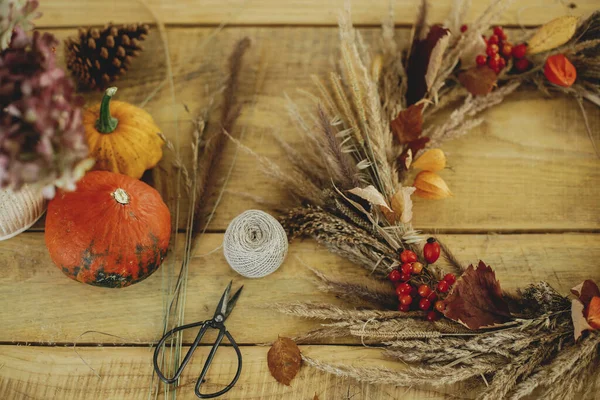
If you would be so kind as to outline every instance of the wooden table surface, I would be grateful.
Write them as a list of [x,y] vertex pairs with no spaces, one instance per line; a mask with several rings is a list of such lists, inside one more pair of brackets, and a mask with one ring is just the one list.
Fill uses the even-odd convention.
[[[486,122],[467,136],[445,145],[451,168],[441,173],[456,196],[440,202],[415,200],[415,226],[426,231],[436,229],[465,263],[482,259],[493,266],[505,289],[544,279],[564,293],[587,277],[600,281],[600,201],[600,162],[595,154],[575,100],[564,98],[544,99],[536,92],[520,91],[486,114]],[[227,57],[236,41],[248,35],[254,43],[246,58],[239,91],[245,106],[234,134],[256,152],[285,162],[271,135],[298,143],[294,127],[288,121],[282,99],[285,93],[295,98],[295,88],[310,88],[310,74],[326,74],[338,58],[336,17],[343,0],[78,0],[44,0],[40,8],[44,15],[37,25],[63,39],[76,33],[77,26],[140,22],[164,21],[174,80],[174,99],[166,82],[165,52],[157,29],[153,30],[133,68],[119,83],[118,99],[140,104],[156,89],[157,93],[145,106],[172,141],[178,133],[183,160],[190,161],[189,136],[192,129],[184,104],[195,114],[208,104],[208,93],[225,79]],[[175,268],[169,258],[160,270],[144,282],[122,290],[95,288],[72,281],[53,265],[44,246],[42,222],[29,231],[0,244],[0,399],[150,399],[152,344],[161,336],[165,279]],[[317,290],[305,265],[316,265],[340,274],[353,274],[354,268],[309,240],[292,243],[287,260],[277,272],[263,279],[246,280],[232,272],[220,251],[209,253],[220,245],[229,220],[248,208],[264,208],[246,195],[257,196],[276,204],[284,195],[260,170],[255,161],[228,143],[218,169],[219,186],[234,162],[223,198],[190,266],[185,315],[186,323],[209,318],[220,293],[231,278],[247,287],[227,325],[242,347],[244,366],[238,385],[222,398],[310,400],[317,394],[322,399],[463,398],[458,387],[447,391],[362,385],[303,368],[290,387],[276,383],[269,373],[266,362],[267,348],[257,344],[300,333],[314,327],[316,323],[283,316],[266,309],[269,303],[293,300],[337,301]],[[525,0],[513,3],[497,22],[518,29],[520,25],[535,26],[562,14],[587,15],[599,5],[595,0],[564,2]],[[340,343],[315,343],[301,348],[304,353],[326,361],[399,367],[383,358],[378,350],[347,341]],[[388,0],[352,1],[354,20],[369,41],[376,40],[379,22],[387,12]],[[229,382],[236,366],[233,350],[225,347],[215,360],[207,382],[217,385]],[[194,399],[193,386],[208,350],[204,346],[185,372],[176,398]],[[406,38],[416,11],[416,0],[396,0],[398,36]],[[435,0],[430,20],[442,22],[452,0]],[[586,104],[596,143],[600,129],[600,111]],[[471,20],[485,7],[486,1],[473,2]],[[156,172],[168,180],[167,159]],[[207,214],[215,203],[216,195],[203,207]],[[97,93],[85,97],[98,99]]]

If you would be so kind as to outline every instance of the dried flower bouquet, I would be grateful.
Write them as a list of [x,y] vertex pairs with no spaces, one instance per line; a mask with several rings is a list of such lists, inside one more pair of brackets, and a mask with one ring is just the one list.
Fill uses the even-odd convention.
[[[427,27],[427,5],[423,1],[409,47],[401,50],[394,40],[393,18],[383,26],[381,53],[372,53],[349,21],[349,11],[340,19],[340,68],[323,79],[314,78],[316,94],[303,93],[313,100],[313,107],[305,111],[289,100],[289,112],[305,143],[302,150],[280,143],[295,168],[286,174],[270,160],[257,156],[264,169],[288,191],[294,203],[280,219],[290,238],[312,237],[329,250],[368,270],[366,277],[352,281],[331,277],[315,269],[322,289],[345,299],[350,307],[342,308],[329,304],[299,303],[276,305],[282,313],[324,321],[320,328],[296,338],[298,342],[334,337],[351,336],[382,347],[388,356],[407,365],[402,371],[326,364],[304,356],[305,363],[325,371],[371,383],[405,386],[441,386],[462,383],[474,385],[478,399],[522,398],[534,393],[548,399],[592,396],[599,389],[600,339],[600,291],[590,280],[572,290],[580,299],[569,300],[544,282],[530,285],[514,295],[502,291],[492,269],[481,261],[476,267],[461,265],[445,245],[433,239],[423,246],[421,234],[412,227],[412,194],[442,199],[449,191],[433,172],[415,187],[406,185],[407,173],[414,159],[422,165],[439,166],[439,155],[429,153],[427,162],[418,160],[444,141],[464,134],[481,122],[481,112],[496,105],[519,86],[534,85],[545,94],[560,92],[598,104],[600,75],[597,67],[600,54],[600,12],[581,22],[571,17],[540,27],[523,46],[510,44],[504,31],[495,27],[490,38],[481,38],[491,30],[490,23],[507,3],[496,0],[473,24],[462,26],[465,4],[458,1],[446,24]],[[440,125],[431,117],[444,108],[453,111]],[[440,253],[444,262],[434,264]]]

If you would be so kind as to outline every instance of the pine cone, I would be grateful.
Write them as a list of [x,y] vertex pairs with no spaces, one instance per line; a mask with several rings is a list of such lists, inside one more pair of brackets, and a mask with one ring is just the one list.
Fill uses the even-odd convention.
[[144,40],[149,32],[149,25],[125,25],[119,28],[110,24],[102,30],[95,28],[86,29],[80,28],[78,37],[65,40],[65,49],[67,65],[80,84],[88,88],[101,90],[106,88],[109,83],[124,75],[129,68],[134,57],[138,56],[143,49],[140,43]]

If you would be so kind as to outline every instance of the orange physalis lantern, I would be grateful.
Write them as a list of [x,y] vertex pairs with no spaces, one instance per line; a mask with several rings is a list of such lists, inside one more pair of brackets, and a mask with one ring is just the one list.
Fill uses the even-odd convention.
[[575,82],[577,75],[576,70],[572,63],[562,54],[557,54],[549,57],[546,61],[544,69],[544,74],[549,81],[557,85],[565,87],[570,87]]

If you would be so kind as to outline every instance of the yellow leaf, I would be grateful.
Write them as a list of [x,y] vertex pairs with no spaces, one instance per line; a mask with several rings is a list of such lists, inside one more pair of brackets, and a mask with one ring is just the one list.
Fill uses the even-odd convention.
[[540,53],[554,49],[568,42],[574,36],[577,26],[578,18],[573,16],[564,16],[555,19],[547,23],[539,28],[528,42],[527,53],[531,55]]

